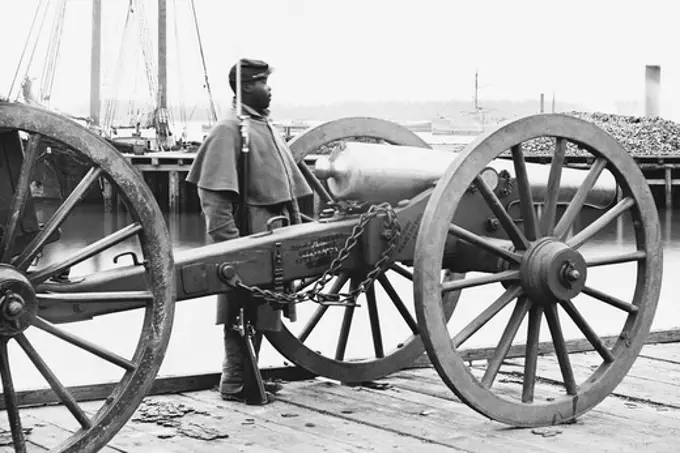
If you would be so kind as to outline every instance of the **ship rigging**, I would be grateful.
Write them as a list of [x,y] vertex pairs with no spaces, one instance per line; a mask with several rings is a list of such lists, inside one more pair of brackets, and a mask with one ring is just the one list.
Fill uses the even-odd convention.
[[[184,73],[180,48],[180,33],[192,27],[200,58],[203,79],[202,83],[207,105],[207,127],[217,121],[218,112],[210,85],[196,7],[194,0],[166,0],[158,0],[156,52],[154,52],[153,37],[147,19],[145,0],[129,0],[116,60],[105,86],[102,81],[102,0],[92,0],[92,43],[90,61],[90,116],[59,112],[85,123],[124,150],[134,145],[157,151],[181,149],[187,144],[187,125],[198,109],[188,112],[184,84],[187,78]],[[39,0],[8,94],[10,99],[56,110],[52,97],[57,72],[68,7],[68,0]],[[169,96],[168,69],[168,48],[174,49],[176,86],[175,96]],[[181,24],[181,17],[191,17],[191,25]],[[107,95],[102,97],[102,90],[109,87]],[[172,35],[168,36],[168,24]]]

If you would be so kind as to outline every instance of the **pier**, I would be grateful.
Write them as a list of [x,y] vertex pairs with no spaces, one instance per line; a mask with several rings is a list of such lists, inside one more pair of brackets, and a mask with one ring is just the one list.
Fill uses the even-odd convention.
[[[161,208],[170,212],[194,211],[199,209],[195,188],[184,181],[195,157],[195,153],[181,152],[157,152],[139,155],[135,154],[123,154],[141,174],[152,189]],[[674,188],[680,185],[680,155],[670,155],[666,156],[632,156],[641,168],[654,195],[658,207],[670,209],[674,206]],[[433,148],[455,152],[464,149],[465,143],[440,140],[430,144]],[[576,156],[566,156],[566,166],[577,168],[589,167],[591,163],[588,159]],[[115,197],[110,190],[104,189],[103,194],[106,209],[115,203]],[[550,157],[526,155],[527,160],[540,163],[549,162]],[[312,167],[317,155],[308,155],[304,160]]]

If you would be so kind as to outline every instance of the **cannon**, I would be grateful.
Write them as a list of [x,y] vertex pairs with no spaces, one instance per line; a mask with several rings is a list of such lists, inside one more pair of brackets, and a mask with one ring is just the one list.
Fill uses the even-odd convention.
[[[153,384],[168,347],[176,303],[230,290],[249,291],[257,302],[282,309],[282,325],[265,333],[270,343],[287,359],[311,373],[351,384],[380,378],[407,366],[425,352],[444,383],[461,401],[485,416],[511,426],[532,427],[570,422],[596,406],[616,388],[632,366],[649,332],[659,298],[662,263],[660,226],[654,200],[639,167],[618,142],[591,123],[562,114],[539,114],[513,120],[482,135],[456,154],[433,151],[421,138],[397,124],[373,118],[342,118],[310,129],[289,142],[296,159],[317,197],[319,206],[299,225],[284,225],[273,218],[269,230],[231,241],[174,252],[167,225],[149,187],[127,160],[98,135],[53,112],[25,105],[0,102],[0,151],[4,155],[5,189],[0,212],[4,226],[0,243],[0,365],[5,409],[16,452],[29,449],[21,425],[21,405],[13,384],[22,378],[11,372],[8,347],[17,343],[79,425],[53,451],[94,452],[105,446],[128,421]],[[85,410],[29,339],[34,331],[49,335],[96,356],[120,372],[120,379],[97,411]],[[56,261],[41,261],[40,256],[59,244],[62,226],[91,189],[102,181],[113,186],[126,210],[128,222]],[[36,221],[30,183],[36,163],[53,154],[77,162],[88,171],[43,223]],[[70,331],[68,324],[134,310],[140,313],[137,342],[127,357]],[[573,371],[565,338],[568,321],[596,352],[597,363],[583,376]],[[597,255],[589,244],[624,216],[631,220],[633,249],[610,248]],[[134,259],[131,265],[114,265],[98,272],[62,275],[90,259],[123,245]],[[328,354],[309,343],[320,322],[335,310],[340,323],[334,348]],[[367,317],[361,357],[346,357],[350,329],[359,323],[356,314],[365,306]],[[472,361],[465,353],[465,345],[484,330],[495,337],[485,361]],[[541,163],[528,162],[522,147],[533,140],[552,140],[554,152]],[[634,277],[615,277],[624,295],[598,287],[597,276],[617,274],[619,266],[628,266]],[[566,168],[565,155],[573,145],[590,154],[586,168]],[[599,307],[612,307],[606,318],[617,326],[614,339],[605,341],[595,324],[602,315]],[[320,148],[340,143],[328,157],[320,157],[311,169],[306,158]],[[542,336],[544,320],[554,356],[543,362]],[[380,316],[388,308],[397,312],[404,335]],[[512,349],[524,360],[505,374],[501,369]],[[545,367],[557,386],[546,390],[537,373]],[[499,375],[514,378],[514,388],[499,383]],[[245,335],[256,319],[242,318]],[[512,345],[523,326],[526,341]],[[317,337],[328,341],[331,332],[324,329]],[[410,294],[397,290],[400,284],[411,288]],[[374,143],[356,143],[361,136]],[[389,336],[395,347],[384,347]]]

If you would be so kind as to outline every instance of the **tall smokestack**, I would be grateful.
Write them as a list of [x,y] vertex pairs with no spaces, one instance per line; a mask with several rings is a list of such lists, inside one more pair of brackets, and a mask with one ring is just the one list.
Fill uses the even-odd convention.
[[660,112],[660,90],[661,68],[657,65],[646,65],[645,72],[645,116],[659,116]]

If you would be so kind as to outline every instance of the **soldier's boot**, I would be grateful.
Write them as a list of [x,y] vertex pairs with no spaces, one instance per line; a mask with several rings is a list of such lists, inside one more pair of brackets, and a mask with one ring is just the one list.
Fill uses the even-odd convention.
[[220,385],[221,398],[225,400],[243,402],[254,405],[263,405],[272,401],[274,394],[267,392],[258,367],[258,354],[261,342],[261,334],[256,334],[251,324],[245,315],[245,311],[241,308],[236,325],[225,327],[224,338],[225,354]]

